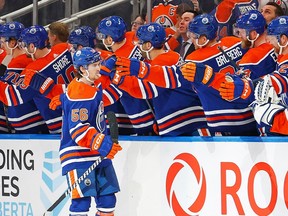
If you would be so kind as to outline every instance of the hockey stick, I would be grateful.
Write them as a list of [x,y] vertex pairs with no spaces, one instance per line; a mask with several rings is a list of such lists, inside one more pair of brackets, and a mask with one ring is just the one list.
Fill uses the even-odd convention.
[[[54,209],[76,188],[96,167],[100,164],[105,157],[101,156],[100,156],[76,181],[73,185],[68,188],[55,202],[51,205],[43,215],[44,216],[49,216]],[[114,143],[118,143],[118,125],[115,114],[114,112],[108,112],[107,115],[108,122],[110,131],[110,133],[112,140]]]

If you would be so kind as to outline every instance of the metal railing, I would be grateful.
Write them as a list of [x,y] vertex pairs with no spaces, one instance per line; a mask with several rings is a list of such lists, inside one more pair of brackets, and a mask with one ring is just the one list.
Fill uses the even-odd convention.
[[[78,11],[79,7],[77,5],[79,0],[62,0],[65,4],[65,18],[59,20],[57,21],[61,22],[74,25],[69,29],[76,27],[74,26],[80,25],[80,19],[113,7],[126,2],[130,2],[130,0],[110,0],[106,2],[84,10],[79,12]],[[4,15],[0,17],[0,23],[12,21],[16,18],[20,17],[29,13],[33,12],[33,24],[38,24],[38,10],[42,8],[60,0],[41,0],[35,5],[36,0],[34,3],[20,9]],[[133,14],[137,14],[140,12],[134,10],[138,7],[134,4],[140,4],[141,0],[133,0],[134,7]],[[151,0],[148,0],[148,20],[151,16]],[[45,28],[47,29],[49,25],[46,25]]]
[[[9,22],[16,18],[20,17],[26,14],[33,12],[33,4],[31,4],[27,6],[15,11],[8,14],[6,14],[0,17],[0,23]],[[55,2],[60,1],[58,0],[42,0],[38,2],[38,9],[42,8]]]
[[[105,10],[118,5],[119,4],[126,2],[128,2],[131,0],[120,0],[114,1],[116,0],[112,0],[108,1],[99,5],[95,6],[79,12],[72,14],[71,17],[62,19],[57,21],[62,22],[68,24],[74,22],[81,20],[80,19],[90,15],[94,14],[103,10]],[[47,26],[44,27],[47,28]]]

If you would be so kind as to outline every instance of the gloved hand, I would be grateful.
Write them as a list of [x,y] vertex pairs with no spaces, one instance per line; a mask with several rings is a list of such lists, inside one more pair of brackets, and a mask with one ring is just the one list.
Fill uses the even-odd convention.
[[239,77],[235,75],[233,75],[227,74],[223,83],[221,83],[219,90],[221,97],[226,100],[231,101],[239,98],[246,99],[250,96],[252,91],[253,91],[253,85],[251,80],[246,79],[242,79]]
[[270,103],[260,104],[256,101],[255,101],[249,106],[251,106],[254,114],[254,117],[258,124],[262,126],[263,124],[271,126],[273,122],[274,116],[279,112],[285,109],[285,108],[283,105]]
[[189,62],[185,63],[180,69],[184,78],[190,82],[201,83],[205,85],[209,85],[213,80],[214,78],[214,74],[213,70],[210,66],[199,63]]
[[122,147],[117,143],[113,143],[112,147],[110,151],[106,157],[109,159],[114,159],[114,157],[118,152],[119,151],[123,150],[122,149]]
[[102,157],[103,156],[104,156],[112,160],[117,152],[122,150],[122,148],[119,144],[115,143],[113,143],[111,138],[109,135],[105,135],[101,133],[97,133],[99,134],[96,134],[94,139],[91,145],[91,150],[94,151],[98,151]]
[[45,96],[46,95],[49,93],[55,84],[53,79],[44,75],[41,74],[34,70],[29,69],[25,69],[21,74],[22,75],[24,75],[24,84],[31,87]]
[[56,110],[60,105],[61,107],[62,102],[61,104],[60,96],[62,95],[58,95],[54,97],[51,99],[51,100],[49,104],[49,108],[53,110]]
[[265,75],[263,79],[257,83],[257,84],[254,91],[255,100],[260,104],[268,103],[272,103],[276,104],[280,102],[281,98],[279,98],[272,84],[269,73],[268,75]]
[[150,69],[149,65],[142,61],[132,58],[130,59],[121,57],[117,57],[116,66],[116,73],[118,73],[121,77],[129,75],[134,76],[136,76],[141,79],[145,79],[148,75],[150,71]]
[[116,56],[115,55],[111,55],[113,56],[110,56],[103,61],[102,61],[100,69],[100,74],[105,75],[111,77],[111,79],[114,77],[115,71]]

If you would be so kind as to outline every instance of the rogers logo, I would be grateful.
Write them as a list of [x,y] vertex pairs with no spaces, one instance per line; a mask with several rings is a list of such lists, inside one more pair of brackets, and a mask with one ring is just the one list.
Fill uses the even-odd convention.
[[[206,197],[206,181],[205,174],[202,168],[195,157],[191,154],[187,153],[182,153],[175,157],[173,163],[170,167],[167,174],[166,179],[166,195],[168,202],[169,206],[171,207],[173,211],[176,216],[189,216],[197,214],[202,208],[204,204]],[[188,200],[189,202],[188,206],[179,200],[184,199],[176,196],[177,192],[174,187],[177,181],[177,177],[181,174],[181,170],[188,166],[189,170],[193,171],[193,173],[196,179],[198,186],[197,194],[190,195],[191,200]],[[191,179],[185,179],[188,183],[192,182]],[[197,198],[191,198],[195,196]],[[184,198],[187,200],[187,197]],[[182,194],[184,193],[179,193]]]

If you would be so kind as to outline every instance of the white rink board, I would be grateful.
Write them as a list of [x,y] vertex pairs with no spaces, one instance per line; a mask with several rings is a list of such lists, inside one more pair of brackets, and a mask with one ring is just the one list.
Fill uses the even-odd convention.
[[[165,138],[155,137],[120,137],[120,143],[124,149],[115,157],[114,164],[122,191],[117,194],[117,204],[115,216],[137,216],[158,215],[162,216],[209,215],[226,215],[233,216],[242,214],[251,216],[256,215],[288,215],[288,169],[288,143],[286,138],[276,137],[266,138],[254,137],[216,137],[212,138],[190,137]],[[0,135],[0,216],[42,215],[45,211],[67,188],[65,178],[61,176],[61,169],[58,156],[59,136],[35,135],[18,135],[10,136]],[[68,216],[69,200],[67,198],[55,211],[53,216]],[[89,215],[95,215],[95,207],[93,206]]]

